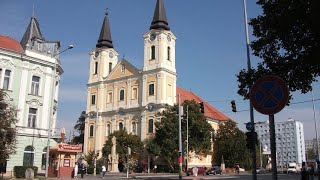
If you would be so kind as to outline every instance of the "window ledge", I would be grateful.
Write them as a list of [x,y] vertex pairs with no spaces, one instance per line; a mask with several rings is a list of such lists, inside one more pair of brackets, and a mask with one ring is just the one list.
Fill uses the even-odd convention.
[[41,97],[42,97],[42,96],[30,93],[28,95],[32,96]]

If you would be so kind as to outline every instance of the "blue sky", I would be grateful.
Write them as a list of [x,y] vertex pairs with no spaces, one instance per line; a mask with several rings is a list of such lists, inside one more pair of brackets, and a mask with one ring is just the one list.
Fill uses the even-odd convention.
[[[12,37],[20,41],[32,15],[34,1],[35,3],[35,15],[39,22],[42,33],[47,40],[60,40],[63,49],[72,43],[75,48],[60,55],[64,72],[62,76],[59,96],[58,127],[65,127],[69,130],[73,127],[81,112],[86,109],[86,84],[88,80],[89,52],[94,49],[99,35],[106,7],[108,8],[113,44],[118,53],[139,69],[143,67],[143,34],[148,31],[153,16],[156,0],[67,0],[44,1],[36,0],[0,0],[0,34]],[[176,43],[176,53],[177,85],[185,89],[190,90],[205,99],[215,107],[237,122],[240,128],[244,130],[244,123],[249,121],[249,111],[231,113],[230,101],[235,99],[238,110],[248,110],[249,102],[243,100],[237,93],[237,79],[235,75],[243,68],[247,68],[246,59],[243,7],[242,0],[164,0],[169,26],[178,39]],[[290,105],[275,116],[276,121],[282,121],[293,118],[304,123],[306,140],[315,137],[315,131],[312,107],[312,102]],[[261,13],[260,7],[251,0],[247,0],[248,18],[254,17]],[[311,93],[303,95],[295,93],[293,102],[299,102],[312,99]],[[314,96],[317,100],[320,96],[319,91],[320,87],[319,83],[314,83]],[[268,117],[255,112],[255,121],[266,121]],[[320,102],[315,101],[318,127],[320,127],[319,115]],[[251,55],[251,59],[253,66],[261,60]],[[249,34],[253,33],[250,28]],[[250,36],[250,41],[254,38]]]

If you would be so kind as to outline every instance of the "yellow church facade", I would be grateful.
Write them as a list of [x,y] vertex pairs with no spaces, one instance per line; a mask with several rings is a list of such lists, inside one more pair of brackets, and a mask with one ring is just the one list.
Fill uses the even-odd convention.
[[[108,15],[105,16],[98,41],[95,49],[90,52],[90,69],[89,78],[87,86],[87,105],[86,110],[87,116],[85,122],[84,153],[92,152],[99,153],[100,158],[102,154],[101,151],[110,134],[123,128],[128,132],[139,136],[143,142],[155,133],[155,122],[161,120],[156,118],[156,113],[163,110],[166,105],[173,105],[177,103],[177,94],[180,94],[182,102],[187,99],[204,102],[205,108],[204,116],[216,131],[219,123],[230,119],[217,110],[193,93],[180,88],[176,86],[177,77],[175,52],[176,38],[174,34],[170,29],[162,0],[157,0],[153,18],[150,27],[149,31],[144,34],[141,41],[141,46],[144,50],[143,68],[139,69],[133,66],[128,60],[119,58],[119,54],[113,46],[111,36]],[[190,165],[200,165],[211,166],[211,156],[200,158],[195,156],[189,160]]]

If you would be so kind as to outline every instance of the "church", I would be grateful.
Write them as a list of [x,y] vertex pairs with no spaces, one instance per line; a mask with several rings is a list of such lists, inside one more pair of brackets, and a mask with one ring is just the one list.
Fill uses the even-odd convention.
[[[193,93],[185,90],[176,86],[177,78],[175,53],[176,37],[171,30],[167,19],[163,1],[157,0],[153,18],[148,32],[143,35],[144,54],[143,67],[139,68],[134,67],[129,61],[123,58],[119,58],[119,53],[114,49],[109,22],[108,14],[105,15],[96,48],[90,52],[90,65],[89,78],[87,86],[87,105],[86,109],[87,115],[85,122],[84,154],[86,154],[91,151],[95,151],[100,154],[105,142],[110,134],[117,130],[124,129],[130,133],[138,135],[143,141],[155,133],[155,128],[154,124],[157,120],[155,116],[157,112],[164,110],[165,105],[173,105],[177,103],[177,95],[180,94],[182,102],[187,99],[204,102],[205,112],[204,114],[212,126],[216,131],[220,122],[232,120],[220,112]],[[202,160],[195,159],[190,162],[190,166],[194,164],[211,165],[211,156]]]

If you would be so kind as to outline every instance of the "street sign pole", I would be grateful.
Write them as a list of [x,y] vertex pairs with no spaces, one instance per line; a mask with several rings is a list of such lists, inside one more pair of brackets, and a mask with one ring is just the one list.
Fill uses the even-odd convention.
[[277,174],[276,157],[276,147],[275,134],[275,130],[274,115],[269,115],[269,121],[270,137],[271,152],[271,156],[272,172],[272,180],[277,180],[278,178],[277,179]]

